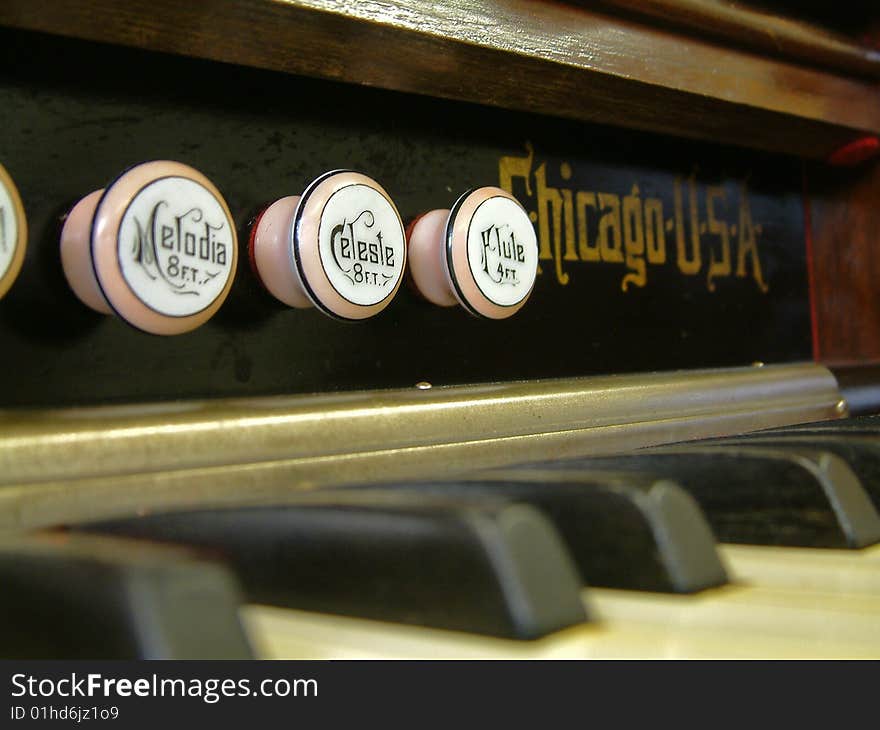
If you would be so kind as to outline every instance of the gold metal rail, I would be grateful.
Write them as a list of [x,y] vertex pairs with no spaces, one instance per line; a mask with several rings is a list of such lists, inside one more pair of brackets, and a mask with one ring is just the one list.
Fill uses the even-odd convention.
[[13,410],[0,412],[0,529],[32,528],[164,509],[281,502],[321,486],[440,475],[531,460],[619,452],[656,444],[710,437],[840,416],[846,411],[833,375],[814,363],[741,368],[289,397],[277,397],[55,410]]

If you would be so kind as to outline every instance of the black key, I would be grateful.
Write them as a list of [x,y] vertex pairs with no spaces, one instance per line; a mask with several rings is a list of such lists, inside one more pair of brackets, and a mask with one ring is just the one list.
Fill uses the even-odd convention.
[[459,499],[501,498],[534,506],[553,522],[572,554],[586,585],[661,592],[688,593],[727,583],[727,575],[718,555],[712,533],[695,502],[675,484],[637,475],[625,480],[609,481],[576,479],[568,483],[554,482],[559,474],[550,474],[545,480],[538,474],[505,471],[465,480],[403,483],[381,487],[410,493],[454,496]]
[[740,444],[734,445],[660,447],[627,455],[555,462],[548,466],[533,466],[586,474],[611,471],[636,473],[674,480],[689,492],[703,510],[716,536],[721,542],[809,547],[858,548],[880,542],[880,518],[857,477],[844,461],[828,451],[805,450],[794,453],[779,449]]
[[830,420],[800,424],[763,430],[747,435],[761,436],[794,433],[800,435],[810,434],[871,435],[880,435],[880,415],[869,415],[851,418]]
[[61,534],[25,537],[0,542],[0,652],[4,658],[33,659],[245,659],[253,657],[238,618],[240,595],[235,579],[220,565],[197,559],[185,551],[158,547],[127,540]]
[[721,440],[713,443],[733,444],[771,447],[775,449],[784,449],[790,453],[813,453],[817,451],[831,452],[845,461],[858,478],[876,510],[880,510],[880,433],[875,434],[855,431],[827,432],[794,429],[780,432],[758,432]]
[[237,572],[250,601],[311,610],[515,638],[533,639],[586,620],[576,569],[551,523],[528,506],[494,502],[477,505],[444,500],[417,500],[398,494],[347,495],[324,492],[311,495],[309,504],[168,514],[97,525],[87,528],[205,548],[226,560]]

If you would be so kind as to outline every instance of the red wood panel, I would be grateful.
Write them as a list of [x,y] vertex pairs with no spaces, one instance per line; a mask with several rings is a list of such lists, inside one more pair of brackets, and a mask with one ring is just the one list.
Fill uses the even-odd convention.
[[856,168],[834,170],[824,166],[809,166],[806,175],[806,185],[810,208],[812,242],[812,281],[817,333],[817,356],[820,361],[833,365],[880,363],[880,223],[880,163],[875,162]]

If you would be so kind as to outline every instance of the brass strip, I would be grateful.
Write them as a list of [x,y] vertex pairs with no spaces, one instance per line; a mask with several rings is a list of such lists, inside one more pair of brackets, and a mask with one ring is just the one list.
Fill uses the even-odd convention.
[[839,388],[829,370],[811,363],[775,366],[536,381],[483,385],[291,397],[277,397],[59,410],[21,410],[0,412],[0,528],[36,527],[167,508],[277,502],[319,486],[430,476],[530,460],[613,453],[656,444],[737,433],[756,429],[841,416]]

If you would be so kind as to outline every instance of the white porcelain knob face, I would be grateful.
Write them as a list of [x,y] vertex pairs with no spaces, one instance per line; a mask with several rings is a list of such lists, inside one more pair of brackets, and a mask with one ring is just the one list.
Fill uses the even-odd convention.
[[27,227],[25,215],[20,196],[12,179],[2,165],[0,165],[0,299],[4,296],[16,279],[23,263],[27,241]]
[[[516,311],[530,295],[536,276],[538,260],[537,240],[533,226],[522,206],[517,201],[500,189],[483,188],[462,197],[453,207],[446,230],[447,259],[453,284],[463,303],[480,313],[489,312],[488,317],[495,313],[495,307],[503,308],[504,313]],[[473,291],[474,285],[479,293]]]
[[[234,255],[232,224],[223,205],[214,194],[200,183],[186,177],[169,176],[151,182],[137,192],[123,214],[115,239],[119,270],[127,286],[141,302],[160,314],[175,317],[188,317],[203,311],[218,300],[231,278]],[[104,214],[108,204],[106,197],[104,202],[99,204],[95,219]]]
[[415,221],[410,232],[410,269],[415,285],[426,299],[441,306],[448,306],[456,301],[472,314],[491,319],[502,319],[512,316],[524,305],[531,293],[536,279],[538,260],[537,240],[533,226],[526,212],[514,197],[500,188],[484,187],[467,192],[457,200],[451,211],[437,210],[427,213]]
[[253,259],[258,275],[268,290],[282,302],[295,307],[313,305],[326,314],[341,320],[361,320],[378,314],[390,303],[399,288],[406,265],[406,250],[403,224],[396,208],[385,190],[374,180],[362,174],[350,171],[331,171],[313,181],[301,196],[284,198],[271,205],[261,216],[254,229],[251,241]]
[[[113,181],[99,197],[90,216],[90,195],[71,212],[62,237],[62,257],[68,280],[82,300],[100,311],[91,282],[83,280],[89,269],[75,258],[84,255],[89,257],[97,289],[109,308],[134,327],[154,334],[171,335],[194,330],[213,316],[226,298],[234,277],[237,261],[237,237],[234,223],[225,201],[214,185],[201,173],[181,163],[157,160],[135,166]],[[89,231],[85,238],[75,229],[82,221],[88,221]],[[82,244],[71,243],[78,236],[87,240],[88,250],[81,251]]]
[[[333,288],[346,300],[359,306],[370,306],[382,302],[397,286],[401,279],[405,260],[405,247],[402,224],[395,208],[379,190],[368,184],[354,182],[337,188],[329,195],[324,203],[317,232],[318,248],[322,265]],[[306,198],[304,205],[308,205],[310,198]]]

